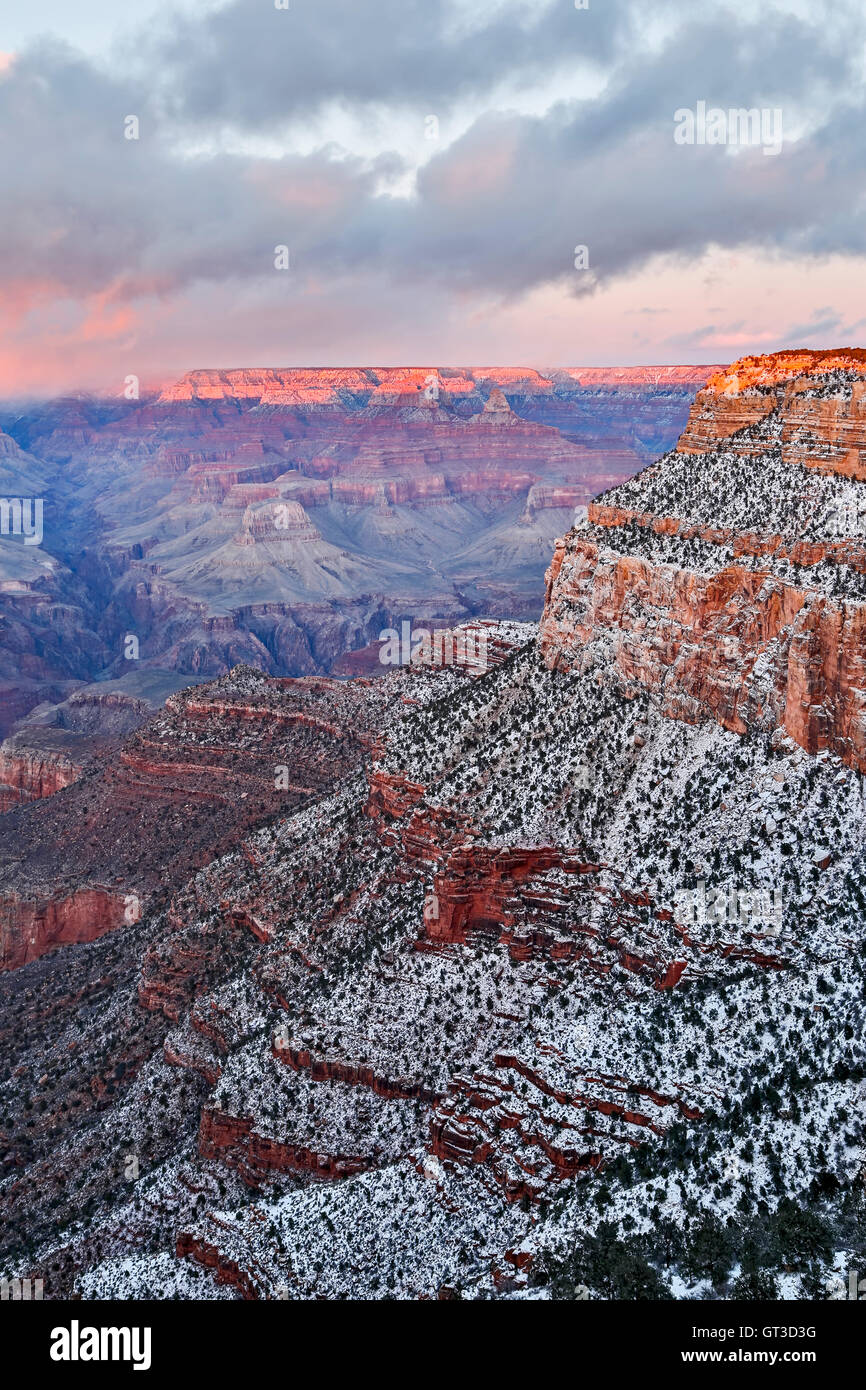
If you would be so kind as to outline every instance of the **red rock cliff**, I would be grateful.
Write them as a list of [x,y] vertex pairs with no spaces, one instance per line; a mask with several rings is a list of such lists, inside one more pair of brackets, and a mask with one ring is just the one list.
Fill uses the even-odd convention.
[[91,941],[128,921],[135,920],[139,912],[135,895],[120,894],[100,887],[78,889],[68,896],[46,901],[28,901],[13,893],[0,898],[0,970],[14,969],[39,957],[58,946]]
[[43,751],[18,749],[4,745],[0,747],[0,814],[21,803],[52,795],[77,779],[82,769],[65,754],[47,750]]
[[[840,479],[866,478],[866,352],[847,350],[831,353],[794,353],[746,359],[716,377],[698,397],[677,452],[734,455],[751,461],[737,475],[739,515],[748,514],[747,526],[723,524],[724,509],[734,504],[723,491],[726,465],[721,459],[708,486],[702,485],[703,464],[686,484],[674,456],[589,508],[588,521],[558,543],[550,569],[540,633],[541,651],[551,669],[585,669],[602,662],[627,692],[643,688],[659,694],[666,715],[695,723],[712,718],[734,731],[784,729],[810,753],[829,748],[850,765],[866,772],[866,596],[861,577],[866,567],[862,535],[813,540],[801,534],[802,524],[817,508],[803,469]],[[804,493],[804,503],[770,522],[785,472]],[[779,425],[773,433],[749,428],[772,415]],[[658,508],[669,474],[668,512]],[[690,509],[713,521],[691,521]],[[831,484],[824,505],[835,504]],[[848,512],[857,510],[846,493]]]

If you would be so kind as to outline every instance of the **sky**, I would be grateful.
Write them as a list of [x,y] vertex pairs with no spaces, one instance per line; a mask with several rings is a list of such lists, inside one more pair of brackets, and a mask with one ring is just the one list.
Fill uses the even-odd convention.
[[[0,0],[0,396],[45,395],[80,389],[119,394],[131,374],[147,389],[201,367],[324,365],[611,365],[724,362],[753,351],[866,344],[866,139],[866,9],[860,0],[737,0],[705,6],[690,0],[591,0],[580,9],[574,0],[171,0]],[[764,127],[727,120],[702,122],[701,110],[756,109]]]

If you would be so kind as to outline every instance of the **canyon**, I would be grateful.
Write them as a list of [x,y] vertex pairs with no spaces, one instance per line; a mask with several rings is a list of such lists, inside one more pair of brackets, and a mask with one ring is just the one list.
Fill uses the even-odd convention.
[[[335,423],[303,474],[243,481],[233,459],[178,460],[141,451],[187,497],[198,488],[216,516],[237,487],[238,541],[219,536],[230,575],[247,574],[242,555],[276,544],[310,547],[329,566],[327,514],[337,482],[362,486],[342,462],[350,396],[363,434],[384,417],[407,451],[397,469],[365,459],[364,504],[392,520],[401,498],[490,499],[496,488],[524,512],[533,487],[539,511],[560,515],[549,549],[543,609],[538,622],[515,601],[506,614],[430,605],[429,621],[483,625],[493,660],[476,663],[418,662],[377,671],[360,622],[336,673],[278,674],[247,659],[251,628],[209,631],[227,663],[206,682],[159,695],[157,682],[115,706],[110,747],[85,746],[93,720],[109,717],[89,687],[43,708],[57,767],[38,761],[28,723],[2,755],[8,810],[0,817],[0,1272],[45,1279],[45,1298],[429,1299],[736,1298],[757,1271],[772,1297],[818,1297],[839,1260],[861,1259],[865,1110],[863,359],[856,350],[749,358],[677,388],[697,393],[674,441],[572,506],[574,481],[563,474],[532,481],[532,448],[545,450],[554,476],[573,445],[563,422],[585,407],[559,375],[516,370],[194,373],[140,409],[262,413],[257,430],[299,408]],[[172,606],[182,583],[210,588],[219,549],[183,544],[168,526],[152,545],[125,533],[129,559]],[[725,899],[749,893],[745,917],[682,912],[702,883]],[[600,381],[580,374],[579,391],[655,391],[664,380]],[[471,478],[450,455],[452,436],[482,441]],[[419,430],[438,440],[433,463],[414,454]]]
[[44,499],[43,545],[0,534],[0,738],[81,691],[115,688],[158,705],[172,689],[221,675],[243,661],[274,676],[323,675],[399,619],[440,624],[477,616],[537,619],[543,599],[543,576],[553,541],[570,523],[575,506],[629,475],[674,441],[712,367],[560,370],[420,368],[195,370],[167,389],[132,400],[79,396],[0,409],[0,496]]

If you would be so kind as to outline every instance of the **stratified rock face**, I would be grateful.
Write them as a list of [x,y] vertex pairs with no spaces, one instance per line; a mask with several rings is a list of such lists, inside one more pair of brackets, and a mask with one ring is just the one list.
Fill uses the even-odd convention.
[[74,891],[66,897],[34,901],[19,897],[15,892],[4,893],[0,900],[0,969],[15,969],[60,946],[91,941],[137,918],[139,911],[135,897],[103,887],[92,887]]
[[276,398],[289,394],[302,400],[311,400],[318,405],[324,392],[331,399],[340,399],[336,393],[342,391],[357,392],[370,390],[372,385],[370,373],[362,369],[269,369],[244,368],[228,370],[198,370],[188,373],[179,382],[163,391],[159,400],[170,403],[198,400],[250,400],[258,402],[279,403]]
[[[793,464],[864,480],[866,471],[866,351],[845,349],[836,351],[795,351],[741,359],[730,368],[713,375],[695,400],[687,426],[676,448],[681,452],[702,453],[728,440],[731,448],[748,454],[753,443],[748,428],[772,414],[782,417],[782,457]],[[838,382],[844,378],[848,389],[823,393],[816,388],[819,382]],[[730,437],[745,429],[747,435],[740,441]]]
[[866,461],[863,354],[787,354],[737,363],[700,393],[677,451],[588,508],[588,520],[556,545],[541,628],[541,649],[552,668],[587,670],[602,660],[628,691],[644,689],[659,697],[666,715],[696,723],[712,718],[737,733],[782,728],[811,754],[828,748],[851,766],[866,772],[866,490],[861,487]]
[[82,770],[63,750],[36,750],[17,746],[10,739],[0,746],[0,814],[23,802],[52,795],[75,780]]
[[432,367],[359,368],[255,368],[192,371],[161,393],[160,400],[167,403],[226,400],[258,402],[264,404],[338,403],[347,396],[363,396],[376,403],[398,405],[416,402],[423,395],[428,403],[443,392],[452,397],[469,396],[480,387],[523,395],[550,396],[563,383],[602,387],[701,386],[720,368],[700,366],[665,366],[562,368],[540,371],[531,368],[473,367],[469,369]]
[[642,387],[671,385],[680,386],[704,386],[708,377],[715,374],[720,368],[699,366],[666,365],[611,368],[575,368],[553,373],[556,380],[563,374],[582,386],[615,387]]

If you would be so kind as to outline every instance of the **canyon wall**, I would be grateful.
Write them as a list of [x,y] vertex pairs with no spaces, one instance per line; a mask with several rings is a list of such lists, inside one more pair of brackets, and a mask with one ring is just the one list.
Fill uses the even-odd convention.
[[17,968],[60,946],[91,941],[129,921],[136,920],[138,912],[135,897],[100,887],[92,887],[74,891],[65,897],[29,900],[13,892],[0,892],[0,970]]
[[[858,498],[844,487],[866,477],[866,385],[863,353],[799,354],[745,360],[714,379],[698,395],[676,453],[588,508],[586,522],[558,541],[549,571],[539,640],[544,658],[552,669],[588,671],[602,661],[626,691],[651,690],[668,716],[696,724],[710,718],[737,732],[782,728],[811,754],[827,748],[860,772],[866,772],[866,559]],[[686,455],[697,481],[704,469],[729,480],[732,512],[748,503],[750,526],[725,524],[725,515],[703,519],[699,502],[684,514],[675,512],[683,473],[676,456]],[[802,522],[815,514],[829,516],[827,535],[809,534]],[[657,510],[669,477],[672,514]],[[813,470],[827,478],[822,497],[808,480]],[[790,506],[801,491],[804,505],[795,516]]]

